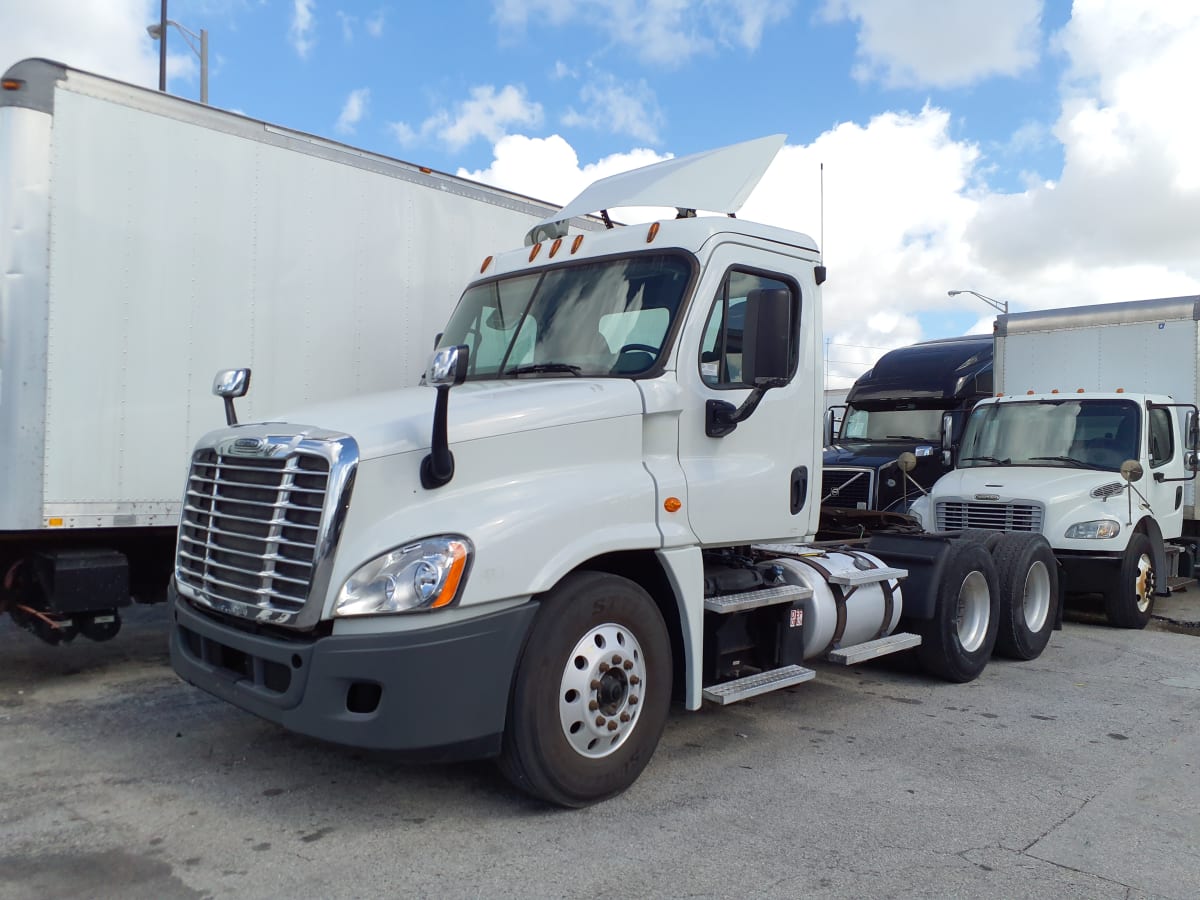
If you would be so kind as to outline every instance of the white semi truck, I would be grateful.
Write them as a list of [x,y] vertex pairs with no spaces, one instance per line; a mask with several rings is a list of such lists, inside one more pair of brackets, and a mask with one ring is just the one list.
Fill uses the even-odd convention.
[[1154,599],[1192,580],[1197,557],[1195,490],[1197,435],[1196,403],[1200,384],[1200,297],[1193,296],[1002,315],[996,321],[994,373],[997,396],[982,401],[969,416],[953,471],[939,480],[917,507],[928,527],[938,531],[965,529],[1044,534],[1062,568],[1066,592],[1102,595],[1108,622],[1119,627],[1143,628],[1152,615]]
[[417,383],[435,338],[468,277],[499,235],[523,230],[553,211],[547,204],[266,123],[39,60],[25,60],[4,73],[0,93],[0,520],[0,610],[50,642],[114,636],[120,624],[119,609],[131,600],[162,600],[173,562],[182,461],[199,436],[222,422],[221,408],[196,401],[218,367],[252,365],[255,388],[245,413],[262,418],[283,407]]
[[[728,703],[810,680],[813,659],[849,664],[913,647],[926,670],[956,682],[977,677],[996,646],[1016,656],[1035,656],[1057,593],[1049,547],[1037,535],[1005,537],[990,554],[982,543],[920,534],[882,536],[869,551],[811,544],[818,520],[823,402],[821,285],[827,274],[814,241],[803,234],[695,210],[734,214],[784,141],[777,135],[603,179],[526,235],[526,247],[486,257],[450,319],[422,386],[298,409],[278,421],[221,428],[201,438],[191,458],[172,594],[171,660],[180,676],[218,697],[300,733],[340,743],[442,758],[494,756],[514,784],[554,803],[577,807],[620,792],[637,778],[655,750],[673,696],[688,709]],[[587,235],[567,229],[573,216],[635,205],[676,207],[674,218]],[[1033,590],[1042,616],[1033,642],[1012,647],[1012,625]],[[243,392],[238,372],[222,375],[217,392],[229,399]]]

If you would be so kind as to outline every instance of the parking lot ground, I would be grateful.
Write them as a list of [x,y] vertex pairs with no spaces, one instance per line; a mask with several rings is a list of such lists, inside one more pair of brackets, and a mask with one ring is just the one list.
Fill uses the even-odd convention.
[[848,670],[821,664],[815,681],[728,708],[674,713],[658,751],[637,785],[611,801],[578,812],[548,808],[510,789],[489,763],[417,766],[292,735],[180,683],[167,666],[165,609],[131,609],[124,632],[111,643],[47,647],[4,621],[0,626],[0,890],[1,898],[388,897],[919,897],[1190,898],[1200,894],[1200,679],[1197,637],[1154,628],[1135,633],[1069,620],[1040,659],[1026,664],[997,660],[974,683],[956,686],[925,678],[899,659]]

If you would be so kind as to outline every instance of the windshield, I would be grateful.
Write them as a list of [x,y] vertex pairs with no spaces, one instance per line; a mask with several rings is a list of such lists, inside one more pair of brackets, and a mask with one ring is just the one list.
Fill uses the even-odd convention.
[[1117,471],[1125,460],[1139,457],[1139,409],[1134,401],[1112,400],[1041,400],[1028,402],[988,403],[976,408],[968,418],[958,461],[960,467],[1007,465],[1025,465],[1096,469]]
[[679,254],[656,254],[603,260],[512,276],[473,286],[463,295],[438,345],[442,347],[464,344],[470,348],[468,379],[523,377],[630,376],[648,372],[665,353],[665,344],[680,310],[692,269],[688,258]]
[[841,432],[841,439],[877,440],[900,439],[922,441],[940,441],[941,418],[944,411],[940,409],[869,410],[851,406],[847,410]]

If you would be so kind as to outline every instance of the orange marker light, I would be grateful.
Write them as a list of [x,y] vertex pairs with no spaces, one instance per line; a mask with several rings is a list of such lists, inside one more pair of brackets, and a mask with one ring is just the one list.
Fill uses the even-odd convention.
[[653,242],[659,232],[660,223],[655,222],[651,224],[647,234],[646,242],[649,243]]
[[447,605],[454,600],[457,594],[462,577],[466,567],[467,557],[466,547],[461,543],[456,541],[449,545],[453,558],[441,595],[429,608],[439,608]]
[[24,86],[25,82],[19,79],[4,79],[0,82],[0,86],[5,90],[19,90]]
[[47,520],[48,527],[63,527],[63,519],[59,517],[52,517]]
[[1035,392],[1032,390],[1027,390],[1027,395],[1033,395]]
[[1059,390],[1058,389],[1054,389],[1050,392],[1053,394],[1058,394],[1059,392]]
[[665,499],[663,506],[665,510],[670,513],[678,512],[682,507],[682,503],[677,497],[669,497]]
[[1086,391],[1082,388],[1078,388],[1076,392],[1078,394],[1082,394]]
[[541,249],[542,245],[540,242],[532,246],[528,259],[531,263],[538,255]]
[[1117,388],[1116,393],[1120,394],[1125,392],[1125,388]]
[[573,254],[578,250],[582,243],[584,239],[584,235],[580,234],[575,237],[572,244],[571,250],[571,254]]
[[553,243],[549,252],[549,257],[552,258],[554,257],[560,248],[562,243],[562,237],[555,239]]
[[424,174],[432,174],[433,170],[427,167],[420,166],[418,170]]
[[493,260],[493,256],[490,255],[485,258],[480,268],[480,273],[485,272]]

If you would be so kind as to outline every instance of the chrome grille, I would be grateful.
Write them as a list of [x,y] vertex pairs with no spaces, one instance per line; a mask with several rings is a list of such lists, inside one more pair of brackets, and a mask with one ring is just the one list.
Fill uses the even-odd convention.
[[1009,504],[953,501],[941,501],[936,504],[935,516],[938,530],[958,530],[972,528],[1005,531],[1042,532],[1044,510],[1040,505],[1016,503]]
[[833,507],[855,509],[872,509],[874,471],[870,469],[856,468],[827,468],[823,468],[822,477],[821,504]]
[[321,455],[293,451],[285,456],[263,458],[221,454],[214,447],[196,450],[189,474],[179,536],[176,576],[182,590],[190,588],[197,598],[215,604],[243,605],[269,612],[295,614],[304,606],[311,588],[321,540],[321,518],[329,482],[330,462]]

